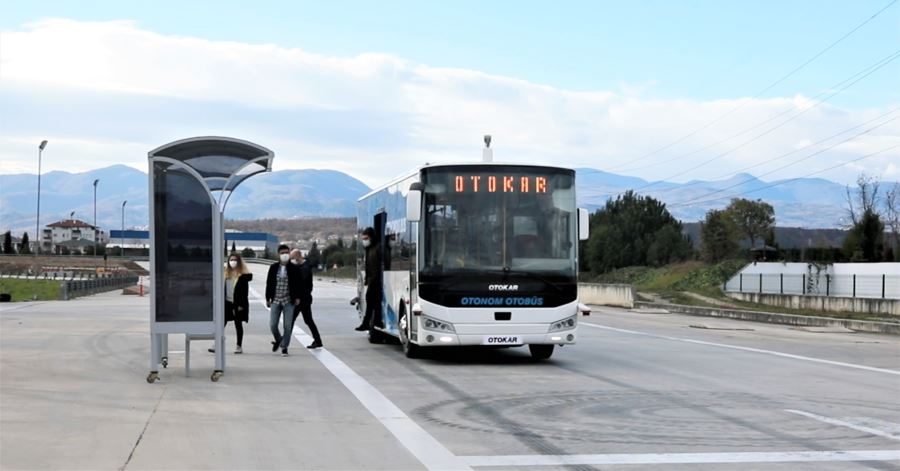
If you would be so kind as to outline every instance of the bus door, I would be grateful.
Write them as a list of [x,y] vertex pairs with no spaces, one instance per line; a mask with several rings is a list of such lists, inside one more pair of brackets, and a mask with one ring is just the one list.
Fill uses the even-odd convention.
[[381,288],[378,293],[377,302],[375,324],[382,327],[386,326],[384,321],[383,294],[388,288],[385,283],[384,273],[386,250],[386,241],[385,232],[387,216],[385,212],[381,211],[374,216],[372,226],[375,233],[376,242],[378,245],[378,252],[380,259],[377,265],[378,277],[381,281]]

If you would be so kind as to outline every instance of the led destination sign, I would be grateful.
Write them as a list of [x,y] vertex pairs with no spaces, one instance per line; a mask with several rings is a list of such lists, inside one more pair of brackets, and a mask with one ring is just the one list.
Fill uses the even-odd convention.
[[456,175],[454,178],[455,193],[476,193],[480,192],[495,193],[547,193],[547,177],[523,176],[512,176]]

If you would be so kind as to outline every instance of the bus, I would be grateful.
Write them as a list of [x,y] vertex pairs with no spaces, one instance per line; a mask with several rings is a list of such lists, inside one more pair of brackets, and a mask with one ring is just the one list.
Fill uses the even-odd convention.
[[[374,311],[377,320],[367,333],[372,344],[398,339],[407,357],[416,358],[428,347],[481,345],[511,347],[527,345],[534,359],[548,359],[556,347],[576,343],[578,315],[589,315],[590,309],[577,300],[578,241],[588,239],[588,210],[576,208],[575,170],[560,167],[484,162],[427,165],[370,192],[358,200],[358,233],[371,226],[375,232],[373,243],[381,253],[381,306]],[[358,295],[355,302],[361,318],[365,312],[365,248],[357,243]]]

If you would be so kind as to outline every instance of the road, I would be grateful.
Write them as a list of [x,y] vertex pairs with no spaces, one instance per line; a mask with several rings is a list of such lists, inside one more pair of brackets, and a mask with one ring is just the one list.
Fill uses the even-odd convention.
[[[147,469],[518,469],[777,470],[900,469],[900,341],[892,336],[795,329],[791,327],[597,307],[590,317],[581,319],[579,344],[557,350],[549,361],[533,362],[525,348],[435,350],[426,359],[407,360],[398,345],[369,345],[364,334],[352,330],[359,318],[348,302],[355,294],[352,284],[318,279],[315,288],[314,311],[326,348],[310,352],[301,346],[310,341],[300,324],[288,359],[269,351],[268,315],[260,300],[253,300],[242,355],[228,354],[226,375],[219,384],[207,381],[211,360],[202,343],[192,348],[192,378],[184,378],[176,340],[171,340],[172,362],[159,384],[141,384],[148,356],[146,298],[96,296],[66,303],[25,304],[0,313],[0,462],[2,469],[38,468]],[[264,291],[264,267],[254,267],[253,292]],[[94,307],[100,303],[118,306],[121,316]],[[95,356],[93,368],[78,361],[79,355]],[[105,400],[68,399],[99,393]],[[78,331],[78,340],[51,332]],[[85,414],[89,417],[94,432],[84,432]],[[79,429],[81,439],[70,442],[73,429]],[[63,317],[80,309],[80,320]],[[240,446],[221,445],[223,436]],[[48,369],[55,381],[36,373]],[[53,457],[68,453],[65,461]]]

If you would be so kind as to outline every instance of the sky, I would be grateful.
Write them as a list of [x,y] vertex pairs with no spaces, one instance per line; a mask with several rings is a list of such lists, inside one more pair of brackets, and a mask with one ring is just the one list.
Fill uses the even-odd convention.
[[325,168],[343,171],[374,187],[425,162],[474,161],[481,159],[482,134],[492,134],[495,160],[587,167],[654,180],[724,179],[743,170],[774,180],[811,175],[849,184],[862,172],[887,180],[900,180],[900,5],[893,1],[782,1],[488,2],[304,2],[186,2],[56,1],[0,3],[0,173],[37,173],[37,143],[50,140],[42,158],[42,170],[83,171],[119,163],[146,170],[146,152],[167,142],[198,135],[225,135],[254,141],[275,151],[274,169]]

